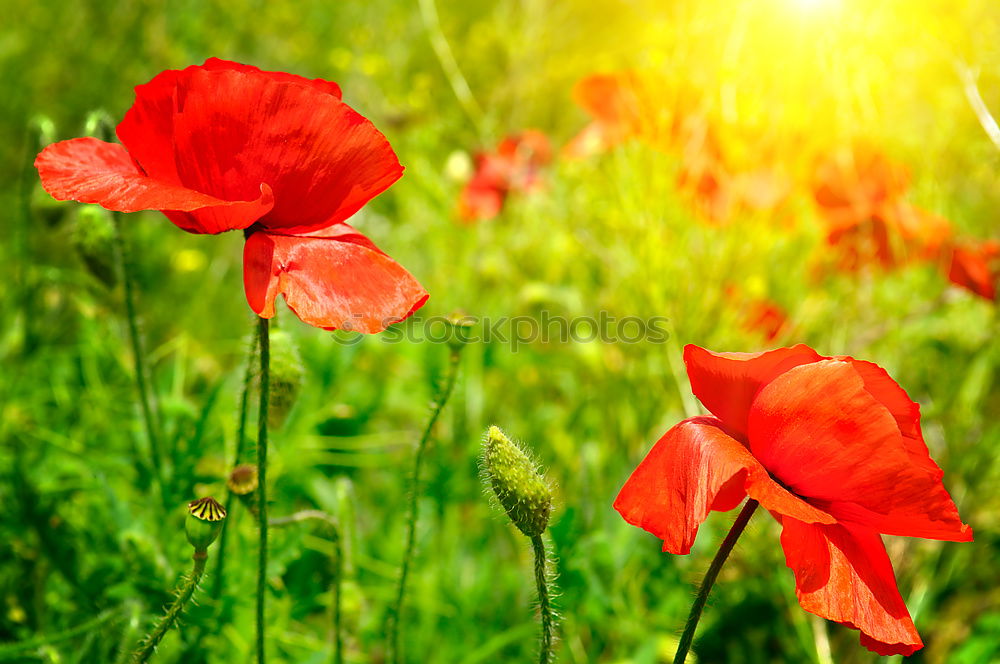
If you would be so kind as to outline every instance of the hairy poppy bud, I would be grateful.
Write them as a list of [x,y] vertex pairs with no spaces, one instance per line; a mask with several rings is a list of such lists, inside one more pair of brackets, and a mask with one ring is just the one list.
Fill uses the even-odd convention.
[[215,540],[221,531],[226,514],[225,508],[212,497],[206,497],[192,501],[188,505],[189,514],[186,521],[185,528],[188,540],[198,553],[203,553]]
[[70,238],[72,244],[90,272],[108,287],[113,286],[116,278],[114,269],[115,233],[114,223],[110,213],[96,205],[80,205],[77,210],[71,229]]
[[526,536],[533,537],[541,534],[548,525],[552,503],[552,490],[530,457],[496,426],[491,426],[488,430],[482,453],[483,478],[489,482],[498,500],[516,527]]
[[269,420],[269,425],[274,428],[279,428],[284,422],[296,400],[303,381],[304,371],[301,359],[293,339],[288,333],[282,330],[273,330],[270,334]]
[[449,326],[448,344],[454,350],[458,350],[470,341],[470,332],[477,322],[475,318],[466,314],[461,311],[454,311],[447,318],[447,322]]

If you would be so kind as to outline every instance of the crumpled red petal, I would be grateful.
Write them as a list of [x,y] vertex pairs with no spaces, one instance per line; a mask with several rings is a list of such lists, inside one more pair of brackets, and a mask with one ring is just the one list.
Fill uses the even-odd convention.
[[754,397],[760,389],[778,375],[796,366],[820,360],[821,356],[809,347],[799,343],[795,346],[756,353],[716,353],[694,345],[687,345],[684,350],[684,359],[693,392],[707,409],[721,420],[726,427],[745,439],[747,431],[747,415]]
[[98,204],[108,209],[123,212],[134,212],[144,210],[197,211],[210,227],[222,218],[237,228],[247,228],[272,208],[274,200],[270,188],[262,183],[256,192],[243,199],[223,199],[173,183],[146,176],[133,162],[129,154],[122,146],[87,137],[68,140],[49,145],[34,160],[44,188],[56,199]]
[[909,655],[921,648],[923,644],[897,588],[891,563],[878,532],[838,524],[830,525],[805,523],[783,516],[781,541],[787,564],[795,576],[797,597],[802,608],[819,616],[861,631],[860,644],[881,655]]
[[[941,483],[942,471],[930,460],[922,441],[913,437],[916,413],[906,406],[901,388],[889,386],[873,365],[837,360],[824,360],[790,369],[775,378],[758,392],[750,411],[748,433],[752,453],[774,477],[795,494],[836,516],[838,520],[863,525],[883,533],[955,541],[971,541],[972,529],[961,522],[956,506]],[[891,411],[872,392],[889,402]]]
[[757,500],[770,511],[810,522],[835,523],[833,517],[792,495],[769,477],[767,471],[742,444],[724,430],[720,421],[710,417],[695,417],[681,422],[666,433],[655,445],[625,483],[614,503],[615,509],[630,523],[646,530],[664,541],[663,550],[678,554],[688,554],[699,527],[711,510],[726,511],[733,509],[748,495]]
[[263,231],[254,233],[248,238],[244,248],[244,285],[249,306],[263,318],[274,316],[274,301],[279,293],[283,295],[289,307],[303,322],[326,329],[342,329],[374,334],[409,316],[426,301],[429,296],[412,275],[381,251],[367,238],[346,224],[339,224],[328,229],[301,236],[288,236]]
[[[260,223],[266,227],[289,233],[306,232],[345,220],[398,179],[403,169],[384,136],[366,119],[341,101],[330,84],[222,61],[209,61],[206,66],[163,72],[148,83],[136,88],[137,99],[118,128],[118,135],[140,167],[152,177],[228,200],[243,200],[264,182],[274,191],[275,207]],[[186,217],[167,215],[185,230],[214,233],[241,226],[210,224],[196,211]]]

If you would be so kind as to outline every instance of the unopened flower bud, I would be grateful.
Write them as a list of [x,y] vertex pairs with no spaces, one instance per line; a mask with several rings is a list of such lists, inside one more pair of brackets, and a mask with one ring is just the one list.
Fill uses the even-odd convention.
[[477,322],[475,318],[460,311],[456,311],[447,316],[447,321],[449,328],[448,344],[453,350],[457,350],[469,342],[472,329]]
[[552,503],[552,489],[539,472],[531,458],[496,426],[491,426],[488,430],[482,453],[483,472],[498,500],[516,527],[528,537],[540,535],[548,525]]
[[90,272],[108,287],[113,286],[116,278],[114,267],[115,233],[114,223],[109,212],[96,205],[82,205],[77,208],[70,234],[71,242]]
[[304,368],[296,346],[291,336],[283,330],[273,330],[270,334],[269,410],[268,412],[269,426],[280,429],[297,398],[304,378]]
[[221,531],[226,514],[224,507],[211,497],[205,497],[188,503],[188,510],[189,514],[186,520],[185,528],[188,540],[198,553],[203,553],[215,540]]

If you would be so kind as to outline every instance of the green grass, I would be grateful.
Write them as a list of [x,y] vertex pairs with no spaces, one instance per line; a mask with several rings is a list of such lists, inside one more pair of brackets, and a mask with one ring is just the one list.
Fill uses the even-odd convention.
[[[641,664],[669,661],[697,582],[735,514],[711,516],[689,557],[663,555],[658,540],[622,521],[610,504],[626,477],[661,433],[695,409],[678,354],[686,342],[726,351],[805,342],[824,354],[848,354],[880,363],[922,406],[925,437],[965,520],[977,531],[972,545],[887,538],[899,585],[927,646],[912,661],[971,664],[999,659],[1000,481],[1000,323],[995,305],[949,286],[932,264],[843,276],[818,270],[826,252],[815,215],[800,197],[792,205],[793,230],[750,216],[721,227],[702,224],[675,191],[676,159],[633,142],[586,162],[555,162],[539,195],[513,198],[499,219],[466,227],[455,220],[459,183],[445,173],[449,154],[492,146],[506,133],[536,126],[561,144],[588,122],[569,97],[573,82],[590,72],[649,66],[702,87],[715,106],[734,86],[740,121],[812,145],[817,138],[859,136],[875,142],[913,171],[913,202],[949,217],[965,237],[996,237],[1000,156],[977,124],[950,69],[953,56],[980,67],[985,101],[1000,112],[1000,13],[986,0],[953,11],[947,3],[881,3],[878,10],[843,0],[852,20],[816,39],[756,40],[784,29],[778,0],[743,15],[724,3],[513,2],[439,3],[440,26],[481,112],[463,109],[439,64],[417,2],[13,2],[0,35],[0,169],[5,239],[0,245],[0,367],[0,662],[110,662],[134,644],[161,613],[191,556],[183,531],[184,503],[207,493],[221,498],[233,450],[244,357],[255,322],[242,294],[240,235],[188,236],[155,212],[123,219],[137,271],[139,309],[168,459],[163,503],[152,489],[144,429],[134,390],[121,287],[97,279],[70,241],[78,211],[73,204],[32,209],[24,203],[38,185],[30,161],[40,147],[31,118],[51,117],[59,139],[81,135],[87,112],[100,108],[119,119],[132,101],[132,87],[160,72],[216,56],[341,82],[346,99],[386,133],[407,169],[404,178],[351,221],[421,280],[431,295],[423,316],[462,310],[479,317],[562,315],[664,316],[671,321],[669,343],[609,344],[472,344],[464,350],[456,388],[425,458],[417,547],[402,624],[405,662],[530,662],[536,647],[530,546],[488,503],[477,475],[481,435],[495,423],[531,448],[558,489],[549,543],[557,562],[562,637],[558,662]],[[282,309],[276,323],[296,340],[305,366],[305,386],[285,424],[270,435],[271,515],[320,508],[339,519],[344,549],[343,600],[347,663],[383,662],[386,619],[402,558],[411,455],[448,362],[447,345],[362,339],[309,328]],[[714,589],[694,647],[700,662],[817,662],[817,634],[828,634],[834,662],[875,662],[851,630],[817,622],[798,607],[773,520],[763,513],[752,521]],[[268,610],[272,661],[331,662],[332,543],[327,530],[309,522],[272,530]],[[226,586],[218,603],[204,593],[160,646],[156,662],[246,662],[252,659],[256,537],[252,516],[239,505],[230,514]],[[772,344],[742,326],[725,285],[766,294],[790,311],[793,327]]]

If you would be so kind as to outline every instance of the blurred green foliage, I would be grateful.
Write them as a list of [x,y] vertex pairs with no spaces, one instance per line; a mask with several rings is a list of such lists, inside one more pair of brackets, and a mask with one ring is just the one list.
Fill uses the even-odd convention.
[[[697,411],[678,354],[685,342],[720,350],[754,350],[778,343],[806,342],[825,354],[849,354],[880,363],[922,404],[927,443],[977,541],[962,545],[888,537],[899,585],[927,646],[912,661],[974,663],[1000,660],[1000,461],[1000,326],[995,305],[948,286],[932,265],[816,278],[823,240],[806,205],[795,206],[796,233],[782,232],[771,220],[749,216],[723,228],[704,225],[674,192],[675,160],[633,143],[586,162],[556,162],[538,196],[513,198],[499,219],[470,226],[457,224],[453,210],[461,184],[445,172],[449,154],[492,146],[506,133],[536,126],[561,144],[588,121],[569,96],[574,81],[596,71],[651,67],[698,85],[721,109],[732,98],[738,122],[789,136],[864,137],[911,167],[916,202],[949,218],[968,237],[997,236],[1000,160],[968,107],[953,67],[956,60],[978,69],[986,104],[1000,110],[1000,11],[992,0],[863,3],[843,0],[840,24],[818,24],[792,0],[679,2],[502,0],[438,4],[439,27],[476,102],[460,105],[431,43],[429,1],[6,1],[0,36],[0,189],[5,240],[0,245],[0,362],[0,659],[24,662],[112,662],[147,629],[190,561],[182,527],[186,500],[222,492],[233,452],[242,365],[253,320],[242,296],[240,236],[188,236],[156,213],[130,215],[124,223],[137,271],[141,316],[169,460],[163,501],[151,489],[146,440],[134,394],[120,285],[78,248],[80,218],[96,215],[40,196],[31,160],[45,142],[80,135],[88,112],[100,108],[119,119],[132,101],[132,88],[160,72],[216,56],[340,82],[347,100],[386,133],[408,171],[352,222],[418,277],[431,294],[425,316],[461,309],[477,316],[666,316],[672,337],[666,344],[532,343],[513,351],[505,343],[474,344],[465,349],[458,386],[430,449],[404,633],[407,662],[528,661],[535,648],[529,549],[490,509],[476,476],[481,432],[496,422],[530,444],[559,488],[550,545],[558,558],[563,663],[651,664],[668,661],[695,583],[730,521],[728,514],[709,518],[690,557],[662,555],[656,539],[624,523],[610,507],[614,495],[635,464],[670,425]],[[273,515],[320,508],[339,519],[344,547],[344,606],[348,662],[383,662],[385,621],[402,552],[409,458],[447,359],[447,345],[351,338],[306,327],[284,310],[277,323],[297,342],[306,371],[301,394],[272,443]],[[701,662],[817,662],[827,639],[835,662],[873,662],[853,631],[816,621],[798,607],[773,520],[761,515],[751,525],[715,589],[694,648]],[[306,523],[274,530],[268,610],[273,661],[330,661],[332,545],[327,532]],[[231,514],[225,592],[218,602],[205,595],[160,647],[159,662],[247,662],[252,654],[255,534],[250,516],[238,505]],[[744,327],[724,287],[733,283],[776,301],[789,311],[793,326],[772,344]],[[100,233],[86,247],[100,251]]]

